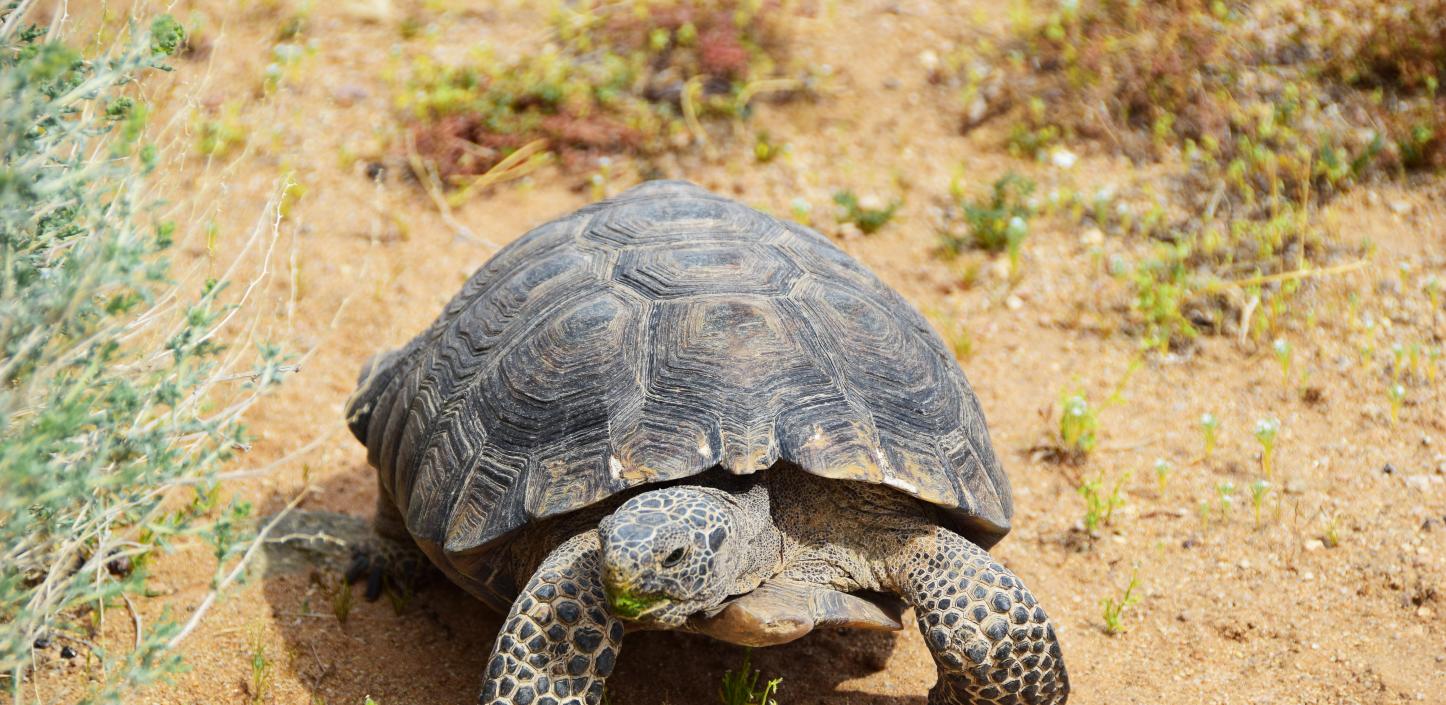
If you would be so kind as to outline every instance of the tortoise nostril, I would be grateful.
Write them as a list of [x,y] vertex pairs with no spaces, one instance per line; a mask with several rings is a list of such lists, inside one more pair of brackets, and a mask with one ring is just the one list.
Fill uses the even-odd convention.
[[664,568],[672,567],[678,564],[684,556],[686,550],[682,547],[680,547],[675,549],[666,556],[662,563]]

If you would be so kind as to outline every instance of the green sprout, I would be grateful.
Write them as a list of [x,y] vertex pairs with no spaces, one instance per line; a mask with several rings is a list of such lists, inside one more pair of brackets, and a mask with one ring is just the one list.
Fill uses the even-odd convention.
[[1406,389],[1401,383],[1394,383],[1388,387],[1388,397],[1390,404],[1390,419],[1393,424],[1397,422],[1400,408],[1406,396]]
[[1270,489],[1270,483],[1264,480],[1256,480],[1250,487],[1255,528],[1259,528],[1261,508],[1266,497],[1269,493]]
[[1435,382],[1437,369],[1439,366],[1442,352],[1440,347],[1433,346],[1425,349],[1425,355],[1427,359],[1426,368],[1426,375],[1429,382],[1434,386]]
[[1172,471],[1171,464],[1166,460],[1162,458],[1157,458],[1154,463],[1154,469],[1160,492],[1163,496],[1167,486],[1169,477]]
[[1293,351],[1289,342],[1283,338],[1279,338],[1274,341],[1273,348],[1276,357],[1281,369],[1283,380],[1288,386],[1292,364]]
[[1219,424],[1218,418],[1209,412],[1201,414],[1200,422],[1204,443],[1204,457],[1209,458],[1212,454],[1216,443]]
[[1099,527],[1111,523],[1113,512],[1125,504],[1122,494],[1123,487],[1130,477],[1130,473],[1126,473],[1114,482],[1108,493],[1104,492],[1104,483],[1103,476],[1082,481],[1076,492],[1084,499],[1086,507],[1084,525],[1087,533],[1092,536],[1096,534]]
[[790,211],[794,220],[804,225],[812,225],[812,205],[805,199],[801,197],[795,197],[790,203]]
[[862,205],[859,198],[851,191],[847,190],[835,192],[834,201],[844,209],[843,222],[853,223],[863,234],[872,234],[881,228],[890,221],[901,204],[898,200],[882,208],[875,208]]
[[247,685],[252,704],[257,705],[267,701],[271,689],[272,679],[272,666],[266,652],[266,647],[263,633],[258,629],[254,635],[252,651],[250,655],[251,675],[251,681]]
[[1203,499],[1199,502],[1198,515],[1200,519],[1202,533],[1208,532],[1209,528],[1210,518],[1212,506],[1208,499]]
[[1280,423],[1278,419],[1271,418],[1257,420],[1254,435],[1263,448],[1261,459],[1262,468],[1267,480],[1273,481],[1273,460],[1275,445]]
[[1220,515],[1223,521],[1234,501],[1233,493],[1235,489],[1232,481],[1225,481],[1216,486],[1218,501],[1218,509]]
[[1082,394],[1075,394],[1065,399],[1062,406],[1059,432],[1063,447],[1076,458],[1081,458],[1089,453],[1096,445],[1098,421],[1094,411]]
[[726,671],[723,677],[719,695],[722,705],[778,705],[775,696],[783,678],[776,678],[766,681],[761,689],[757,686],[762,672],[751,669],[751,651],[745,650],[743,663],[739,671]]
[[1399,342],[1395,342],[1391,348],[1393,359],[1392,378],[1393,382],[1399,382],[1405,367],[1407,352],[1405,346]]
[[1436,276],[1432,275],[1425,278],[1422,283],[1422,289],[1426,294],[1430,303],[1430,307],[1433,317],[1436,311],[1440,309],[1441,297],[1441,287],[1439,279]]
[[1139,585],[1137,571],[1132,576],[1120,599],[1107,598],[1101,601],[1106,634],[1115,635],[1122,633],[1126,630],[1123,621],[1123,617],[1126,610],[1138,602],[1140,598],[1134,593]]

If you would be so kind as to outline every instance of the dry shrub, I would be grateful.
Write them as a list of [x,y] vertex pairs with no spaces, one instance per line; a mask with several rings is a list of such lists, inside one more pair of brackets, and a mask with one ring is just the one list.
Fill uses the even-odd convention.
[[705,0],[698,2],[665,2],[607,3],[593,0],[559,10],[553,21],[554,39],[544,50],[506,61],[483,49],[461,66],[445,66],[423,59],[414,65],[403,102],[416,151],[449,183],[486,172],[522,146],[540,138],[571,167],[600,155],[625,152],[652,154],[696,142],[705,119],[744,117],[751,99],[766,82],[770,90],[795,84],[768,80],[791,75],[786,70],[788,35],[784,19],[792,10],[777,0]]

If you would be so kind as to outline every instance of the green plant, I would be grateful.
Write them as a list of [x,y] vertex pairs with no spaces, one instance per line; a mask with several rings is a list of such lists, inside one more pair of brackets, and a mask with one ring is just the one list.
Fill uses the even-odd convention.
[[993,183],[990,196],[985,200],[966,200],[961,178],[957,178],[951,185],[951,191],[962,208],[964,221],[968,229],[967,238],[947,229],[941,232],[941,244],[946,252],[955,255],[968,246],[995,253],[1006,252],[1010,259],[1011,273],[1017,273],[1020,248],[1029,231],[1028,221],[1034,211],[1027,201],[1036,186],[1031,180],[1010,171]]
[[258,629],[253,637],[252,649],[250,655],[251,680],[248,685],[248,691],[252,705],[259,705],[267,701],[272,689],[272,665],[267,655],[264,631]]
[[1272,347],[1278,363],[1280,367],[1284,383],[1288,386],[1290,382],[1290,376],[1292,364],[1293,351],[1289,342],[1282,338],[1278,338],[1274,342]]
[[1388,386],[1387,394],[1390,406],[1390,421],[1394,424],[1398,420],[1400,408],[1406,397],[1406,390],[1403,384],[1398,383],[1394,383]]
[[1278,419],[1273,418],[1259,419],[1255,426],[1254,433],[1255,437],[1262,447],[1261,461],[1262,469],[1268,481],[1273,481],[1275,443],[1279,431],[1280,423]]
[[723,675],[719,695],[722,705],[778,705],[775,696],[782,681],[781,678],[769,679],[760,689],[758,684],[762,673],[751,668],[751,651],[745,650],[743,663],[737,672],[730,670]]
[[1166,460],[1162,458],[1157,458],[1154,463],[1154,470],[1159,490],[1162,496],[1165,492],[1172,469],[1171,464]]
[[1407,350],[1402,343],[1397,342],[1392,345],[1393,366],[1392,364],[1392,382],[1399,382],[1406,367]]
[[1124,616],[1126,611],[1139,602],[1140,598],[1134,594],[1139,585],[1137,571],[1132,573],[1131,578],[1124,591],[1118,598],[1110,597],[1101,600],[1105,633],[1112,636],[1120,634],[1127,630],[1124,625]]
[[[0,217],[0,488],[0,676],[15,703],[30,702],[33,652],[47,643],[84,644],[93,668],[81,702],[120,703],[131,688],[166,676],[182,667],[174,648],[239,571],[221,572],[248,537],[244,527],[250,504],[220,501],[215,472],[247,440],[239,417],[281,374],[279,351],[267,345],[253,355],[239,350],[222,357],[226,281],[210,281],[192,294],[170,282],[168,249],[176,236],[176,225],[152,219],[147,178],[160,156],[146,138],[146,106],[125,88],[182,46],[185,32],[168,15],[130,29],[116,49],[87,58],[24,19],[25,3],[0,11]],[[213,591],[183,626],[169,616],[148,620],[128,650],[105,649],[96,635],[108,610],[147,594],[147,572],[155,555],[188,535],[209,543],[218,562]],[[257,364],[250,374],[236,374],[250,360]]]
[[1115,510],[1126,503],[1122,495],[1123,487],[1130,477],[1130,473],[1124,473],[1112,485],[1107,493],[1104,489],[1104,480],[1102,476],[1092,479],[1083,480],[1077,489],[1077,493],[1084,499],[1085,505],[1084,525],[1086,532],[1092,536],[1097,532],[1100,526],[1110,524]]
[[1059,427],[1059,436],[1062,447],[1069,456],[1076,459],[1082,458],[1095,448],[1097,438],[1098,418],[1082,392],[1063,398]]
[[872,234],[881,228],[890,221],[901,204],[896,200],[886,206],[876,207],[869,205],[862,205],[859,198],[850,190],[842,190],[835,193],[833,199],[842,209],[841,221],[854,224],[863,234]]
[[1250,486],[1254,523],[1255,527],[1259,529],[1260,523],[1261,509],[1265,499],[1268,495],[1270,491],[1270,483],[1265,480],[1257,480]]
[[1216,443],[1219,424],[1218,418],[1209,412],[1204,412],[1200,418],[1200,425],[1203,438],[1203,449],[1204,457],[1208,459],[1213,453]]
[[1234,501],[1234,494],[1235,488],[1233,482],[1229,481],[1225,481],[1218,484],[1216,488],[1218,502],[1217,506],[1222,522],[1226,517]]
[[354,596],[350,585],[343,579],[337,579],[331,588],[330,601],[333,613],[339,624],[345,625],[354,606]]
[[1199,331],[1187,313],[1187,305],[1198,296],[1199,285],[1188,264],[1190,248],[1183,243],[1175,245],[1160,244],[1156,249],[1156,256],[1142,261],[1129,271],[1133,292],[1132,309],[1141,319],[1141,338],[1143,346],[1164,352],[1172,348],[1180,348],[1199,335]]

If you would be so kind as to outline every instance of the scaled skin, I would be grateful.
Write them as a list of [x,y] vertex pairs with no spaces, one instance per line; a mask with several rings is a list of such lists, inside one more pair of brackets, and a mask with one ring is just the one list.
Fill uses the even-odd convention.
[[683,629],[743,643],[779,643],[805,634],[827,600],[765,604],[762,613],[798,618],[784,639],[754,639],[716,627],[709,618],[766,582],[793,588],[776,594],[793,599],[811,586],[826,595],[864,591],[892,593],[914,608],[917,624],[935,660],[940,678],[928,697],[932,705],[998,704],[1059,705],[1068,699],[1068,678],[1055,634],[1044,611],[1020,580],[969,540],[939,525],[934,508],[886,487],[825,479],[785,467],[746,478],[720,478],[715,483],[682,485],[639,493],[611,511],[586,512],[565,523],[545,526],[520,543],[513,557],[529,571],[489,658],[481,700],[484,705],[599,705],[605,681],[617,661],[624,633],[631,629]]

